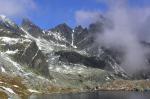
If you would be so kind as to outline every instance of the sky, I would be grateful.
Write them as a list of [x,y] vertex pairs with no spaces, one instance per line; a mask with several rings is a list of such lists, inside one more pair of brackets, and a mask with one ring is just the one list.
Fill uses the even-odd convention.
[[38,24],[42,26],[41,27],[47,28],[55,26],[61,23],[65,23],[64,22],[70,25],[71,26],[75,26],[76,24],[75,15],[77,11],[84,10],[97,10],[101,9],[103,12],[106,8],[107,7],[103,4],[99,4],[101,3],[94,2],[91,0],[87,0],[86,2],[82,0],[37,0],[36,2],[38,7],[37,11],[34,12],[36,12],[33,16],[32,12],[30,17],[31,19],[32,20]]
[[[66,23],[70,26],[73,27],[75,26],[84,23],[79,20],[86,18],[84,19],[91,19],[93,18],[92,15],[97,16],[100,14],[107,12],[107,11],[109,8],[105,1],[111,2],[109,1],[117,2],[117,0],[0,0],[0,14],[4,14],[10,18],[15,21],[19,24],[21,23],[22,18],[29,18],[33,22],[42,28],[45,29],[51,28],[61,23]],[[143,7],[150,6],[150,0],[128,0],[129,6],[132,7]]]

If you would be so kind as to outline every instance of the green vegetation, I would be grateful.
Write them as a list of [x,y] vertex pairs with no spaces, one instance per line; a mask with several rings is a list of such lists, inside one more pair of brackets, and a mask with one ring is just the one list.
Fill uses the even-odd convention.
[[[24,98],[31,94],[28,90],[26,86],[22,83],[22,78],[18,76],[10,75],[12,76],[5,74],[0,74],[0,83],[1,81],[0,86],[1,86],[5,87],[10,88],[18,95],[21,96],[19,97],[26,99]],[[0,96],[5,97],[6,97],[6,93],[5,95],[3,91],[2,93],[1,91]]]

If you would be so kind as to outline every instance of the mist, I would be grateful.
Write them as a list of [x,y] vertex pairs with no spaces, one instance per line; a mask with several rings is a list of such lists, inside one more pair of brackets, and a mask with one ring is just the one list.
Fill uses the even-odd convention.
[[97,38],[96,41],[100,46],[103,46],[107,48],[117,48],[115,49],[120,50],[124,53],[123,56],[123,60],[121,64],[122,68],[124,68],[124,70],[130,74],[134,74],[147,69],[147,60],[146,56],[148,52],[148,49],[142,46],[141,41],[144,41],[149,42],[150,40],[150,17],[149,7],[136,7],[136,8],[128,6],[127,0],[108,0],[111,2],[106,2],[109,7],[109,9],[107,13],[105,13],[105,17],[112,21],[112,28],[105,28],[103,33],[97,33],[96,38]]

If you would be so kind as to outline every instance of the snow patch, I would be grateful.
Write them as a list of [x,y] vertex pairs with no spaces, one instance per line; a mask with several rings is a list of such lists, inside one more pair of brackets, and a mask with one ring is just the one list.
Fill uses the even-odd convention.
[[[27,31],[22,28],[21,27],[22,31],[24,31],[26,33],[25,37],[29,39],[31,39],[35,41],[36,41],[36,43],[40,50],[45,51],[43,52],[48,53],[54,50],[56,46],[57,47],[60,47],[67,48],[66,45],[55,43],[57,42],[49,41],[45,40],[47,39],[42,38],[38,37],[40,38],[36,38],[30,35],[31,34],[27,32],[29,31]],[[62,38],[60,34],[56,32],[57,33],[51,32],[49,31],[48,35],[52,35],[56,38],[54,39],[62,40],[60,41],[65,40],[63,37]]]
[[106,80],[112,80],[108,77],[106,77]]
[[48,35],[52,36],[57,40],[62,41],[66,41],[66,39],[62,36],[61,35],[59,32],[54,32],[48,31]]
[[70,74],[83,73],[87,68],[88,67],[82,66],[80,65],[79,67],[77,63],[75,66],[72,67],[64,64],[62,65],[60,66],[62,67],[58,66],[52,66],[54,65],[49,66],[49,70],[51,71],[55,71],[56,72],[68,74],[69,73]]
[[71,45],[73,48],[77,48],[78,47],[74,45],[74,30],[73,30],[72,34],[71,37],[72,35],[72,40]]
[[71,45],[74,46],[74,33],[72,33],[72,40]]
[[47,33],[43,30],[42,33],[45,34]]
[[1,71],[5,73],[6,71],[2,65],[1,67]]
[[3,37],[0,37],[0,40],[6,43],[7,44],[11,44],[11,45],[15,44],[20,40],[16,38]]
[[39,91],[31,89],[28,89],[28,91],[30,91],[32,93],[41,93]]
[[[11,26],[16,26],[16,24],[4,15],[0,15],[0,21],[4,22],[4,23],[8,23],[8,24],[6,24],[9,27],[9,25],[11,25]],[[10,24],[8,25],[8,24]]]
[[0,81],[0,84],[3,84],[5,82]]
[[17,49],[13,51],[12,50],[8,50],[4,53],[12,55],[18,52],[20,50]]
[[38,46],[40,50],[47,51],[52,51],[53,49],[51,47],[50,41],[49,43],[47,40],[40,38],[36,38],[32,36],[27,32],[29,31],[27,31],[22,28],[21,29],[26,33],[25,37],[30,39],[34,39],[32,40],[36,41],[37,45]]
[[16,62],[12,61],[7,55],[6,53],[2,52],[0,52],[0,56],[1,54],[3,58],[8,61],[12,63],[17,69],[18,70],[22,72],[23,72],[23,70],[20,65]]
[[3,20],[7,19],[6,18],[6,16],[4,15],[0,15],[0,19]]
[[7,88],[7,87],[2,86],[0,87],[12,94],[16,94],[11,88]]
[[27,73],[23,74],[25,76],[29,76],[34,74],[30,72],[31,73]]
[[17,88],[20,86],[14,85],[13,86]]

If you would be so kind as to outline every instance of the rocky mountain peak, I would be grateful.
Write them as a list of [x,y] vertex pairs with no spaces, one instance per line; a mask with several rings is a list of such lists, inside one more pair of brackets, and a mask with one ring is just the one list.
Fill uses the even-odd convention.
[[23,29],[27,30],[32,36],[37,37],[41,36],[43,34],[43,30],[39,27],[33,23],[33,22],[26,18],[25,17],[22,21],[22,25],[21,25]]
[[[122,60],[122,54],[115,50],[110,49],[105,47],[99,46],[94,42],[95,39],[92,34],[103,31],[104,22],[98,22],[91,24],[88,28],[84,28],[79,25],[73,29],[64,23],[57,26],[44,32],[43,30],[28,19],[23,19],[22,26],[16,26],[17,28],[13,27],[10,20],[4,16],[0,16],[0,71],[5,74],[6,73],[10,75],[14,74],[18,76],[24,80],[25,84],[28,88],[32,88],[34,89],[47,91],[48,86],[52,85],[56,85],[63,86],[67,88],[79,88],[83,89],[89,87],[93,88],[100,84],[100,83],[104,83],[109,82],[115,79],[131,79],[121,66],[120,64]],[[141,75],[135,75],[141,78],[145,79],[150,78],[146,71]],[[149,65],[150,63],[150,57],[146,58]],[[148,46],[150,49],[149,44],[145,43],[144,42],[144,46]]]
[[103,26],[105,25],[101,22],[97,22],[90,24],[88,30],[90,33],[95,33],[104,31],[103,30]]
[[7,27],[12,28],[18,28],[17,24],[10,19],[8,18],[4,15],[0,15],[0,24],[2,24]]
[[28,18],[24,18],[22,21],[22,26],[27,25],[33,25],[33,24]]
[[61,23],[63,24],[60,24],[55,27],[49,30],[51,30],[57,32],[65,33],[69,33],[73,30],[65,23]]
[[6,18],[6,16],[4,15],[0,15],[0,20],[5,20]]
[[80,33],[81,32],[85,29],[80,25],[76,27],[75,26],[74,33],[75,31]]
[[59,25],[49,30],[53,32],[57,32],[61,33],[62,36],[66,38],[67,41],[71,42],[72,40],[72,28],[71,28],[65,23],[61,24],[59,24]]

